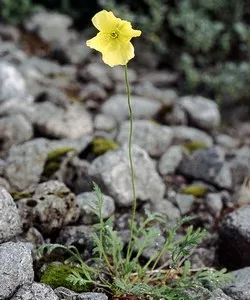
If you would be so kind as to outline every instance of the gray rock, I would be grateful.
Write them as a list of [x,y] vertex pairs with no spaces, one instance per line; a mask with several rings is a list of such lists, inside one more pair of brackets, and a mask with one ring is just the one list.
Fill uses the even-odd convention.
[[8,192],[10,189],[10,185],[8,181],[4,178],[0,176],[0,187],[5,188]]
[[57,295],[58,295],[60,299],[65,300],[108,300],[108,298],[105,294],[101,293],[94,293],[90,292],[86,293],[76,293],[68,289],[61,287],[59,287],[55,289],[56,296]]
[[212,291],[212,296],[207,300],[234,300],[234,299],[225,294],[220,288],[218,288]]
[[[127,99],[127,95],[117,94],[112,96],[102,105],[101,110],[104,114],[113,116],[118,122],[124,121],[129,118],[129,113]],[[160,102],[143,97],[135,96],[131,95],[131,103],[133,111],[134,118],[136,119],[151,118],[160,110],[161,106]]]
[[36,119],[35,124],[40,132],[46,136],[56,138],[69,138],[74,139],[90,133],[93,131],[93,123],[90,114],[86,110],[83,105],[78,104],[74,104],[69,106],[65,109],[59,107],[49,102],[42,103],[36,104]]
[[12,145],[16,145],[21,143],[27,141],[32,138],[33,134],[33,129],[31,125],[23,115],[18,114],[14,116],[4,117],[0,119],[1,144],[0,150],[5,151],[9,149]]
[[1,243],[10,239],[14,237],[22,232],[21,220],[15,203],[11,196],[4,188],[0,187],[0,243]]
[[34,279],[33,262],[32,258],[31,251],[25,243],[17,243],[9,242],[0,245],[0,299],[7,299],[12,296],[12,295],[20,285],[32,282]]
[[193,124],[201,128],[206,130],[210,130],[214,129],[218,127],[220,123],[220,113],[218,107],[218,105],[212,100],[199,96],[188,96],[180,98],[180,104],[186,111],[187,112],[190,119]]
[[[126,144],[120,148],[113,151],[109,151],[95,159],[92,163],[89,169],[89,174],[100,186],[105,194],[112,196],[118,205],[129,206],[132,204],[131,178],[128,156],[128,146]],[[155,165],[154,164],[146,152],[138,146],[134,145],[132,151],[135,175],[135,182],[137,198],[143,201],[151,200],[152,202],[159,201],[163,198],[165,188],[164,185],[155,169]]]
[[176,73],[170,72],[166,70],[154,70],[154,71],[147,73],[139,79],[143,81],[148,81],[152,83],[154,86],[159,87],[165,87],[173,83],[177,80],[178,75]]
[[233,281],[229,284],[224,287],[223,286],[223,291],[234,300],[249,300],[250,298],[250,267],[246,267],[235,271],[231,273],[234,277]]
[[230,160],[229,158],[229,165],[232,173],[233,181],[235,185],[241,185],[245,177],[246,177],[250,178],[250,147],[246,146],[242,147],[242,148],[234,150],[234,151]]
[[116,123],[115,119],[111,116],[110,116],[103,114],[98,114],[95,116],[94,123],[94,127],[96,130],[105,131],[111,131],[115,129],[117,124]]
[[79,209],[76,204],[75,195],[64,185],[66,184],[56,181],[49,181],[44,183],[39,184],[33,191],[33,196],[26,198],[20,199],[17,203],[18,209],[21,216],[24,228],[35,227],[43,233],[49,234],[59,229],[63,226],[67,225],[74,221],[78,219],[79,215]]
[[[161,156],[167,149],[170,145],[172,140],[172,130],[168,127],[159,125],[147,120],[135,120],[133,126],[133,142],[142,148],[147,151],[150,156],[157,157]],[[126,120],[121,126],[117,137],[117,141],[122,144],[128,143],[129,136],[130,122]]]
[[49,142],[44,139],[34,139],[36,140],[29,141],[21,145],[14,146],[10,149],[9,154],[6,160],[7,164],[4,171],[4,175],[10,184],[13,189],[21,191],[27,188],[31,185],[39,182],[41,174],[42,174],[49,149]]
[[203,268],[213,267],[215,262],[215,253],[216,255],[215,248],[209,248],[209,249],[200,247],[202,248],[197,248],[192,250],[189,259],[191,263],[192,267],[192,268],[196,269]]
[[169,220],[173,220],[180,219],[181,216],[180,211],[173,203],[166,199],[162,199],[164,200],[154,202],[151,207],[152,211],[160,213],[167,216]]
[[187,115],[183,108],[178,104],[174,103],[170,109],[165,113],[164,118],[163,117],[165,123],[169,125],[175,125],[184,126],[188,124],[188,120]]
[[112,88],[113,84],[112,80],[109,75],[109,67],[104,64],[100,62],[95,62],[89,64],[81,70],[79,75],[85,80],[86,80],[97,83],[105,88]]
[[181,146],[171,146],[161,157],[158,163],[158,168],[159,172],[161,175],[165,175],[174,174],[176,171],[184,156],[183,149]]
[[[124,83],[125,78],[124,67],[122,66],[117,66],[114,68],[109,68],[109,75],[113,81],[115,81],[117,83],[121,82]],[[129,82],[132,83],[136,81],[137,79],[137,75],[134,69],[129,68],[128,70],[128,74]]]
[[57,44],[58,46],[62,46],[68,43],[71,37],[68,29],[72,24],[72,19],[68,16],[53,12],[41,11],[32,15],[31,18],[26,21],[25,26],[26,30],[37,33],[42,40],[49,43]]
[[[80,210],[80,220],[79,220],[81,224],[92,224],[96,222],[97,218],[96,214],[93,213],[93,208],[96,212],[98,210],[97,206],[98,204],[98,200],[96,196],[93,192],[84,192],[86,193],[79,194],[76,198],[77,204]],[[114,199],[111,197],[103,194],[103,198],[102,213],[103,219],[106,219],[113,215],[115,211],[115,206]]]
[[233,149],[238,147],[240,143],[241,142],[237,139],[230,136],[226,134],[220,134],[215,137],[215,139],[216,143],[220,146],[226,149]]
[[59,300],[58,296],[56,295],[51,287],[44,284],[33,282],[35,283],[25,284],[19,288],[19,289],[10,300]]
[[182,216],[183,215],[184,215],[191,211],[193,205],[195,200],[195,197],[192,195],[179,194],[177,193],[175,197],[175,201],[176,201],[178,207],[179,207]]
[[93,240],[92,240],[94,232],[94,229],[89,226],[82,225],[78,226],[66,226],[61,230],[59,235],[57,239],[57,243],[60,243],[64,245],[74,245],[74,246],[87,248],[91,245],[93,244]]
[[220,260],[225,266],[230,267],[234,269],[244,267],[250,265],[250,255],[249,257],[250,249],[250,225],[249,221],[250,217],[250,205],[246,205],[227,215],[223,218],[219,226],[220,246]]
[[225,162],[223,150],[218,147],[211,147],[213,148],[201,149],[196,151],[190,156],[183,160],[178,170],[183,174],[187,176],[195,179],[199,179],[212,184],[221,188],[229,189],[232,188],[232,176],[228,164]]
[[83,39],[80,39],[69,44],[64,50],[66,56],[69,64],[83,64],[88,58],[91,52],[91,49],[85,45],[82,41],[86,39],[85,38],[84,36]]
[[12,98],[16,98],[22,100],[26,97],[27,93],[25,81],[23,77],[19,71],[11,64],[6,62],[1,62],[0,65],[0,103],[6,100],[8,100]]
[[106,91],[103,87],[96,83],[90,82],[83,88],[79,96],[81,100],[82,99],[85,103],[88,100],[96,101],[100,101],[100,102],[105,100],[107,96],[107,92]]
[[218,218],[221,214],[221,212],[223,208],[223,199],[222,201],[223,195],[220,193],[210,193],[206,195],[205,201],[205,205],[210,213],[215,217]]
[[209,147],[213,145],[213,141],[211,137],[206,133],[205,132],[198,129],[185,126],[171,126],[171,127],[173,131],[174,139],[176,143],[183,143],[192,141],[197,142],[197,141],[202,142],[208,147]]

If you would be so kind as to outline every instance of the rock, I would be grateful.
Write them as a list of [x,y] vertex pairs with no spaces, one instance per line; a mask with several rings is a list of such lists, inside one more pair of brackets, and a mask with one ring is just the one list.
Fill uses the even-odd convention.
[[28,248],[26,243],[17,243],[9,242],[0,245],[0,299],[9,299],[19,286],[23,284],[32,282],[34,279],[33,262],[31,252]]
[[195,142],[200,142],[204,143],[207,147],[209,147],[213,145],[213,141],[211,137],[209,135],[202,131],[198,129],[185,126],[171,126],[173,133],[175,142],[179,144],[183,144],[183,143],[192,141]]
[[240,141],[237,139],[225,134],[220,134],[215,137],[215,139],[216,143],[220,146],[226,149],[232,149],[236,148],[240,145]]
[[14,237],[22,232],[21,221],[18,211],[18,210],[11,196],[4,188],[0,187],[0,243],[4,242]]
[[169,220],[173,220],[180,219],[181,216],[180,211],[173,203],[166,199],[162,199],[164,200],[154,202],[151,207],[152,211],[160,213],[167,216]]
[[231,283],[223,287],[223,291],[234,300],[246,300],[250,299],[250,267],[245,267],[245,268],[237,270],[232,272],[232,274],[234,278]]
[[[132,203],[131,179],[128,156],[128,146],[125,145],[115,150],[106,152],[105,154],[96,158],[89,167],[89,174],[92,178],[95,181],[99,184],[104,193],[113,197],[117,204],[123,206],[130,206]],[[143,201],[151,200],[152,202],[159,201],[163,198],[165,188],[164,185],[155,169],[155,165],[154,164],[146,152],[146,151],[135,145],[133,147],[132,153],[135,171],[135,182],[137,198]]]
[[93,131],[93,123],[90,114],[86,110],[83,105],[79,104],[74,104],[69,106],[65,109],[59,107],[49,102],[42,103],[36,104],[36,113],[37,115],[35,123],[40,133],[46,136],[56,138],[69,138],[74,139],[90,133]]
[[155,86],[160,88],[165,87],[176,82],[178,76],[176,73],[170,72],[166,70],[154,70],[154,71],[147,73],[140,78],[141,81],[148,81],[152,83]]
[[56,181],[49,181],[44,183],[39,184],[33,191],[31,197],[24,198],[17,201],[17,204],[20,215],[21,216],[24,228],[35,227],[39,230],[44,234],[48,234],[52,233],[56,230],[61,229],[61,227],[69,224],[74,221],[78,219],[79,215],[79,210],[76,204],[75,196],[63,183]]
[[213,148],[201,149],[196,151],[190,156],[183,160],[179,167],[179,171],[183,174],[187,176],[195,179],[199,179],[212,184],[220,188],[231,189],[232,187],[232,176],[228,164],[225,162],[223,150],[218,147],[211,147]]
[[[172,130],[168,127],[159,125],[147,120],[135,120],[133,126],[133,142],[142,148],[147,151],[150,156],[157,157],[161,156],[167,149],[170,145],[172,141]],[[121,126],[117,137],[117,141],[121,144],[128,143],[129,136],[130,122],[126,120]]]
[[109,75],[109,67],[104,64],[100,62],[95,62],[89,64],[81,70],[79,76],[85,80],[98,83],[101,86],[108,89],[112,88],[113,84],[112,80]]
[[5,188],[8,192],[10,189],[10,185],[8,181],[4,178],[0,176],[0,187]]
[[231,154],[231,158],[228,159],[230,168],[231,169],[234,185],[241,185],[244,180],[245,176],[246,177],[250,178],[250,147],[246,146],[243,147],[239,149],[235,149],[233,153]]
[[23,77],[19,71],[11,64],[6,62],[1,62],[0,65],[0,103],[4,101],[8,100],[12,98],[16,98],[22,100],[27,96],[27,93],[25,81]]
[[59,300],[58,296],[55,294],[52,288],[44,284],[33,282],[35,283],[25,284],[18,289],[18,290],[10,300]]
[[223,202],[222,197],[223,197],[221,193],[210,193],[206,195],[205,201],[205,205],[210,213],[215,217],[218,218],[221,214],[223,207]]
[[183,148],[179,146],[171,146],[161,157],[158,163],[158,169],[160,174],[164,176],[165,175],[174,174],[176,171],[183,158],[184,154],[183,152]]
[[[101,110],[104,114],[113,116],[116,121],[120,122],[124,121],[129,118],[129,113],[127,99],[127,95],[117,94],[112,96],[102,105]],[[148,98],[137,96],[132,95],[131,99],[131,103],[133,111],[134,118],[137,119],[151,118],[159,111],[161,107],[161,103],[157,101]]]
[[4,151],[8,150],[12,145],[22,144],[20,143],[27,141],[32,138],[33,134],[33,129],[31,125],[23,115],[19,114],[14,116],[14,115],[1,118],[0,122],[1,142],[0,151]]
[[[98,204],[98,200],[96,196],[93,192],[85,192],[85,193],[78,194],[76,198],[77,204],[80,210],[80,220],[79,220],[81,224],[91,224],[95,223],[98,219],[96,215],[96,214],[93,213],[93,208],[96,212],[97,210]],[[115,211],[115,206],[114,199],[111,197],[103,194],[103,198],[102,213],[103,219],[106,219],[113,215]]]
[[177,193],[175,197],[175,201],[176,201],[178,207],[179,207],[182,216],[183,215],[184,215],[191,211],[193,205],[195,200],[195,197],[192,195],[179,194]]
[[250,265],[250,258],[249,254],[250,250],[250,225],[249,221],[250,217],[250,205],[246,205],[227,215],[223,218],[219,225],[219,231],[220,241],[219,254],[220,262],[227,267],[235,269],[243,267]]
[[[125,78],[124,67],[122,66],[117,66],[114,68],[109,68],[109,75],[111,79],[117,83],[122,82],[120,83],[124,83]],[[128,71],[128,75],[129,81],[130,83],[134,83],[137,79],[137,75],[134,69],[129,68]]]
[[79,248],[83,248],[85,249],[93,246],[93,242],[92,240],[94,232],[93,228],[89,226],[83,225],[79,225],[81,226],[66,226],[61,230],[56,242],[65,245],[73,245]]
[[103,114],[98,114],[95,116],[94,123],[94,127],[96,130],[105,131],[109,132],[115,129],[116,129],[116,124],[117,126],[115,119],[111,116],[110,116]]
[[84,293],[76,293],[66,288],[62,287],[59,287],[55,289],[55,293],[59,296],[60,299],[67,300],[108,300],[108,298],[105,294],[101,293],[90,293],[92,292]]
[[189,117],[191,122],[195,125],[203,129],[208,130],[212,130],[218,127],[220,123],[220,113],[218,107],[218,105],[212,100],[199,96],[186,96],[181,98],[180,99],[180,104],[186,111]]
[[41,174],[42,174],[49,149],[49,141],[42,139],[34,139],[34,140],[26,142],[22,145],[14,146],[10,149],[9,154],[6,160],[7,164],[4,171],[4,175],[9,182],[12,188],[15,190],[21,191],[27,188],[31,185],[39,182]]
[[35,100],[36,103],[40,103],[47,102],[53,103],[56,106],[58,106],[62,108],[68,108],[66,107],[70,104],[70,100],[63,92],[56,88],[47,88],[47,89],[38,94]]
[[186,112],[184,110],[180,105],[175,103],[169,110],[167,109],[166,108],[167,112],[164,114],[163,118],[164,122],[165,123],[169,125],[181,125],[183,126],[187,125],[188,121]]
[[69,43],[71,37],[70,33],[68,29],[72,24],[73,20],[68,16],[64,15],[54,12],[39,11],[39,12],[32,15],[31,18],[26,21],[25,26],[26,30],[32,32],[37,33],[42,40],[48,43],[51,43],[59,46],[63,46]]
[[107,96],[107,92],[106,91],[103,87],[98,84],[90,82],[83,88],[79,96],[82,101],[86,102],[87,100],[98,101],[103,101],[105,100]]
[[225,294],[220,288],[218,288],[212,291],[212,296],[207,300],[234,300],[234,299]]
[[83,64],[88,58],[91,52],[91,49],[85,45],[82,41],[84,40],[88,40],[84,37],[81,38],[83,39],[80,39],[69,44],[64,50],[65,54],[69,64]]
[[19,29],[12,25],[3,24],[2,22],[0,29],[0,38],[4,41],[15,41],[13,42],[18,43],[20,39],[20,33]]

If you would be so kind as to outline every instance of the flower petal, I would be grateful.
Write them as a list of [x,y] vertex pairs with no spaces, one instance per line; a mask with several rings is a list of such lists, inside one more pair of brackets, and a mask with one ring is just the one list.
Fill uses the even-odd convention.
[[134,49],[133,45],[129,42],[125,43],[115,43],[107,48],[106,51],[102,52],[103,56],[102,57],[103,61],[111,67],[118,65],[126,65],[130,59],[131,59],[135,56],[134,53]]
[[118,26],[119,33],[123,36],[129,37],[130,40],[133,37],[137,37],[141,35],[141,31],[139,30],[134,30],[132,27],[130,22],[121,20],[119,19],[120,20]]
[[112,12],[109,12],[105,10],[103,10],[99,12],[92,18],[92,22],[96,28],[100,31],[105,32],[112,32],[117,26],[118,22],[118,18],[116,18]]
[[109,35],[101,32],[99,32],[95,37],[91,39],[86,41],[86,45],[91,48],[101,52],[105,51],[108,47],[110,42],[110,38]]

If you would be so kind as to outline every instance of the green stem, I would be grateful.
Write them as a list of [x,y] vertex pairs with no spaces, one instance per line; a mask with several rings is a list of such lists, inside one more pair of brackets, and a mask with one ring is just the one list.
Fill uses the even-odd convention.
[[133,113],[131,104],[130,93],[130,87],[128,79],[128,69],[126,64],[125,66],[125,79],[127,92],[129,113],[130,120],[129,141],[128,149],[129,153],[129,159],[131,175],[131,182],[133,199],[132,208],[132,215],[130,221],[130,236],[127,253],[127,258],[126,256],[127,263],[129,262],[132,252],[133,231],[133,227],[135,219],[135,216],[137,204],[135,188],[134,173],[133,163],[132,158],[132,146],[133,126]]

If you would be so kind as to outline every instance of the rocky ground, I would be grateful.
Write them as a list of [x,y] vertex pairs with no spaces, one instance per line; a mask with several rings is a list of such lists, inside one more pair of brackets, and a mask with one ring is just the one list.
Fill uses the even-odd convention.
[[[98,56],[85,46],[86,36],[69,28],[73,22],[69,17],[41,12],[27,20],[22,30],[9,26],[0,26],[0,217],[0,299],[13,300],[91,299],[106,300],[107,296],[100,293],[74,293],[59,287],[54,290],[47,285],[40,283],[34,253],[36,246],[50,242],[87,248],[95,219],[89,210],[89,202],[92,196],[92,181],[97,181],[104,193],[104,218],[116,214],[116,225],[119,230],[125,230],[132,203],[127,149],[128,131],[128,111],[123,69],[119,67],[113,68],[104,65]],[[133,155],[134,159],[137,195],[139,203],[138,214],[142,213],[145,208],[166,214],[171,221],[186,215],[194,216],[196,225],[207,229],[209,233],[207,240],[192,254],[191,261],[195,267],[226,267],[234,272],[234,282],[215,291],[211,299],[250,300],[250,191],[246,184],[242,187],[243,180],[250,175],[250,122],[238,122],[233,129],[224,125],[218,106],[214,101],[200,96],[179,96],[175,87],[179,75],[169,71],[156,69],[160,57],[138,44],[136,61],[130,63],[129,76],[131,82],[134,123]]]

